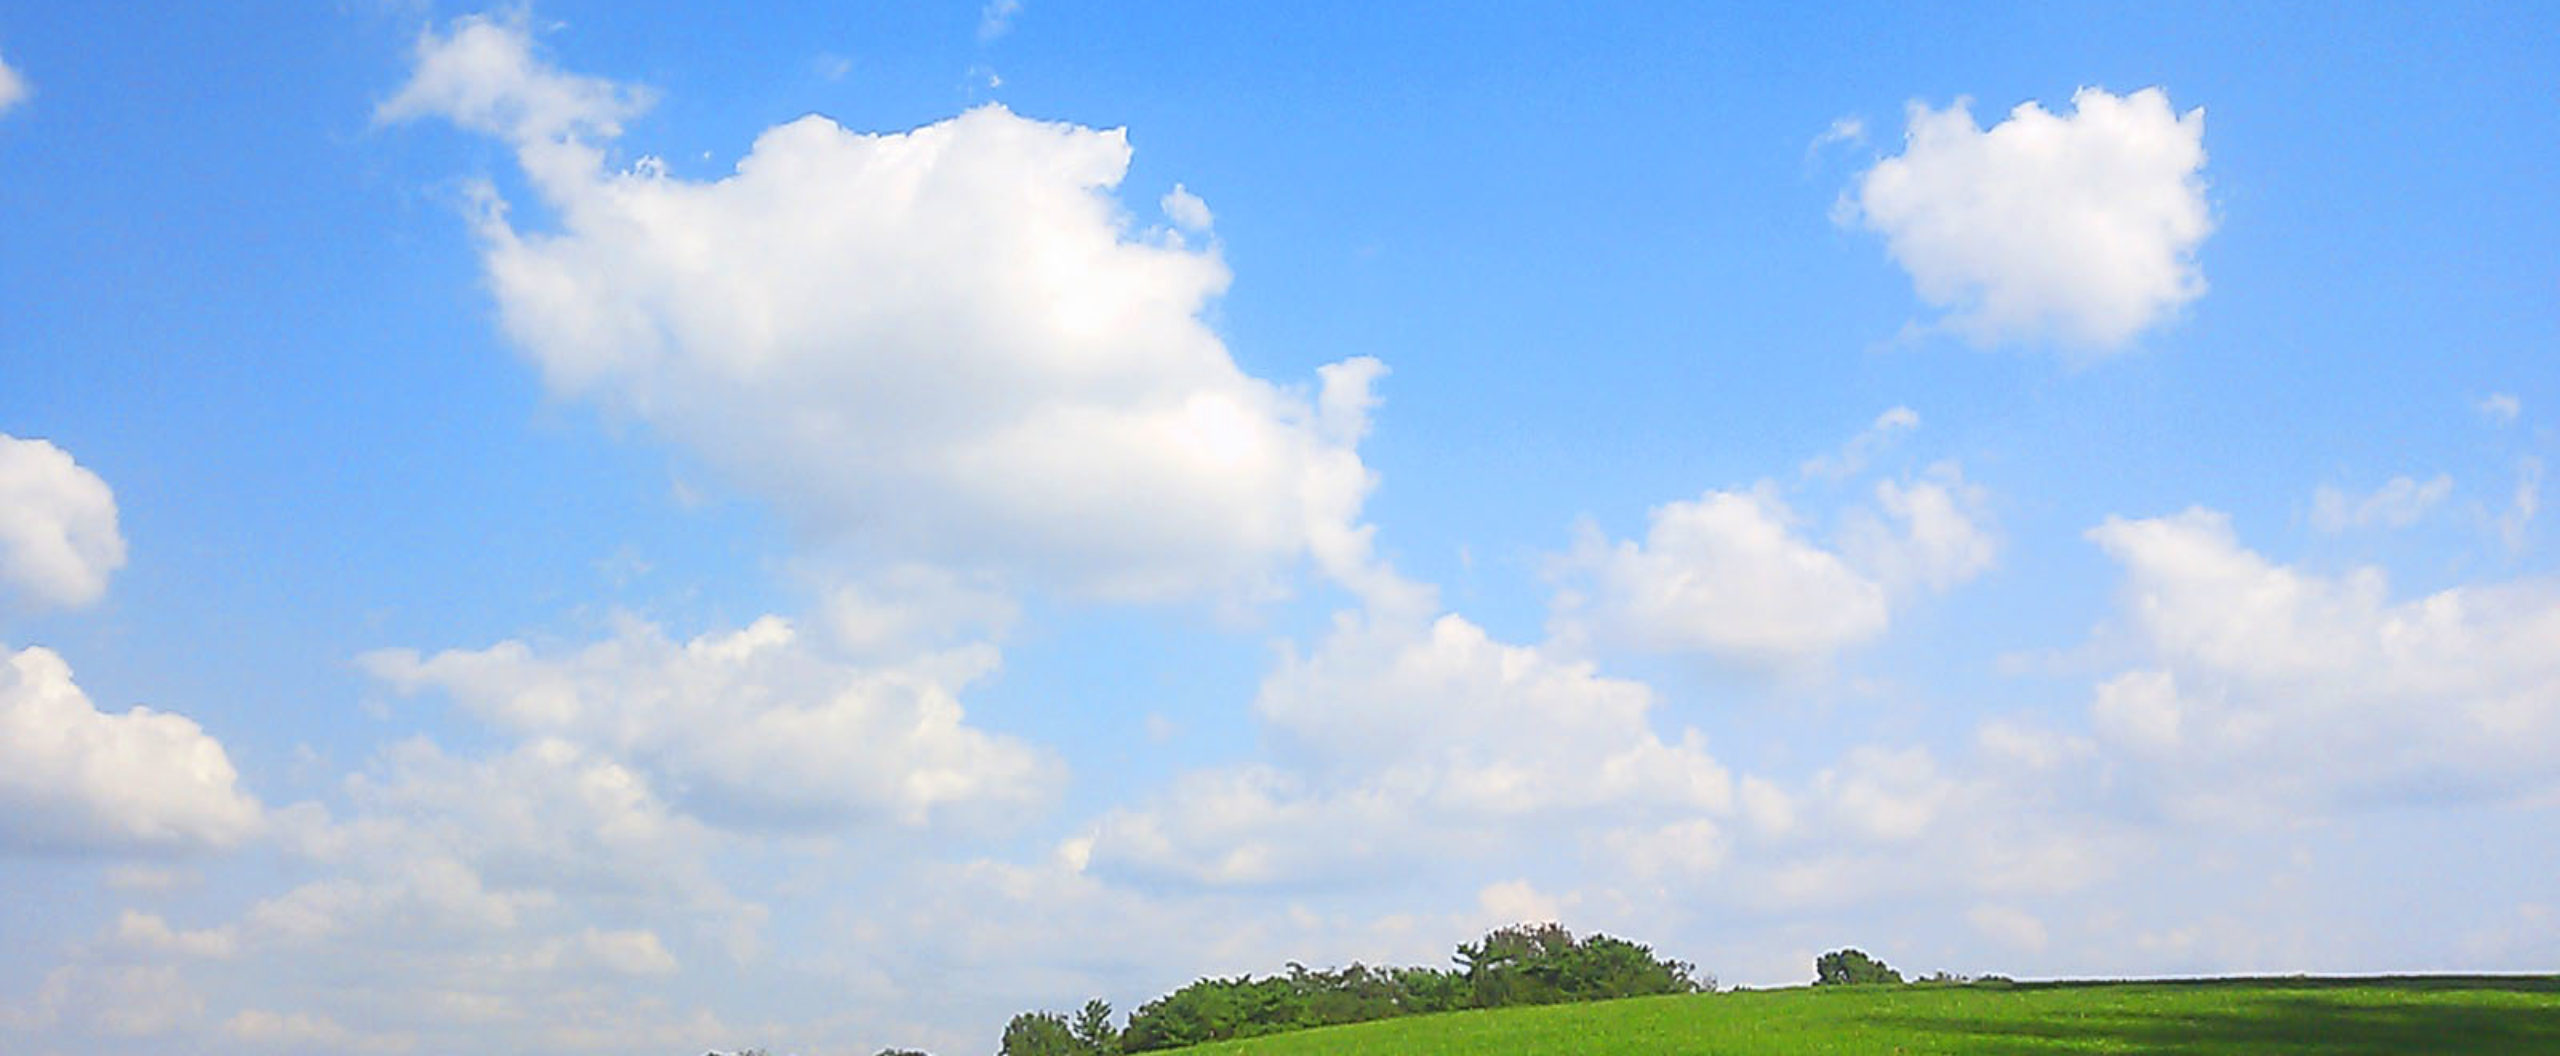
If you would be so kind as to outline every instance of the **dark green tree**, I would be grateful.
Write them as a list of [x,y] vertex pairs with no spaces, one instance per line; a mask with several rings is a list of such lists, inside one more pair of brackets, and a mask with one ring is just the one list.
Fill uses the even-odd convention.
[[[1554,923],[1503,928],[1456,949],[1456,971],[1420,967],[1378,968],[1356,963],[1342,969],[1314,970],[1292,962],[1284,975],[1204,978],[1135,1008],[1117,1035],[1117,1052],[1135,1054],[1321,1026],[1464,1009],[1694,992],[1701,989],[1693,965],[1657,956],[1649,946],[1603,935],[1580,939]],[[1099,1054],[1111,1009],[1097,1000],[1080,1013],[1069,1035]],[[1007,1056],[1045,1050],[1007,1048]]]
[[1492,1008],[1511,1005],[1552,1003],[1566,999],[1558,983],[1562,958],[1573,950],[1574,940],[1569,931],[1555,923],[1516,925],[1495,930],[1476,943],[1461,943],[1453,959],[1468,979],[1476,1007]]
[[1113,1010],[1107,1002],[1097,998],[1088,1001],[1079,1011],[1070,1025],[1070,1033],[1087,1056],[1114,1056],[1121,1051],[1120,1031],[1113,1024]]
[[1904,981],[1900,973],[1854,947],[1824,954],[1816,959],[1816,985],[1900,984]]
[[1454,961],[1463,969],[1473,1005],[1485,1008],[1688,992],[1698,989],[1692,964],[1657,957],[1648,946],[1604,935],[1580,939],[1556,924],[1517,925],[1492,932],[1479,942],[1460,945]]
[[1002,1036],[1000,1051],[1001,1056],[1081,1056],[1077,1042],[1064,1018],[1046,1011],[1018,1013],[1008,1024]]

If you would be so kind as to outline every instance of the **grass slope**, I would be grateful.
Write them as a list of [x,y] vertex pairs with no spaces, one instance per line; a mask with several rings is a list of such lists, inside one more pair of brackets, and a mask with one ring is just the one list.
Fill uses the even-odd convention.
[[2190,1056],[2237,1054],[2380,1056],[2387,1054],[2560,1054],[2560,977],[2429,977],[2346,979],[2248,979],[2115,983],[2019,984],[2013,988],[1895,987],[1815,988],[1651,998],[1415,1017],[1298,1032],[1179,1050],[1187,1056],[1377,1056],[1685,1054],[1796,1056],[1802,1054],[1968,1054],[2016,1056],[2081,1053],[2151,1053]]

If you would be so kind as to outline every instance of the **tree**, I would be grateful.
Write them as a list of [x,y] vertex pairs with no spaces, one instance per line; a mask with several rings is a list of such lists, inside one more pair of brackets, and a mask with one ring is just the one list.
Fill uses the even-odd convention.
[[1107,1002],[1097,998],[1090,1000],[1079,1010],[1070,1027],[1070,1031],[1074,1039],[1088,1056],[1115,1056],[1120,1050],[1120,1031],[1112,1024],[1113,1010]]
[[1565,995],[1558,985],[1559,961],[1576,947],[1572,934],[1556,923],[1514,925],[1492,931],[1475,943],[1461,943],[1453,959],[1469,980],[1477,1007],[1491,1008],[1519,1004],[1545,1004],[1563,1000]]
[[1661,994],[1693,993],[1699,989],[1693,964],[1656,956],[1649,946],[1601,934],[1584,939],[1565,958],[1559,982],[1564,995],[1573,1000],[1598,1000]]
[[1462,968],[1476,1008],[1695,992],[1694,965],[1656,956],[1651,947],[1601,934],[1578,940],[1559,924],[1517,925],[1490,932],[1479,942],[1460,945],[1454,960]]
[[1016,1015],[1009,1023],[1002,1036],[1000,1051],[1001,1056],[1081,1056],[1075,1039],[1066,1021],[1057,1014],[1048,1012],[1027,1012]]
[[1854,947],[1824,954],[1816,959],[1816,985],[1900,984],[1904,981],[1900,973]]

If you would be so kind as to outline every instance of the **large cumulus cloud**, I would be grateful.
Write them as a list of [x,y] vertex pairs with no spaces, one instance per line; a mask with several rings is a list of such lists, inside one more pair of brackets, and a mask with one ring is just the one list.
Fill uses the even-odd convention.
[[[1192,248],[1170,227],[1137,228],[1113,197],[1132,155],[1124,132],[1030,120],[993,104],[912,131],[871,135],[814,115],[768,129],[726,178],[678,179],[649,158],[622,170],[606,165],[606,146],[648,101],[642,92],[547,67],[519,23],[469,18],[421,41],[415,78],[380,109],[386,120],[436,116],[510,142],[556,228],[528,231],[492,193],[479,219],[488,276],[506,329],[557,391],[595,400],[678,439],[789,513],[807,532],[891,556],[993,570],[1081,596],[1126,599],[1271,593],[1291,563],[1309,556],[1339,572],[1359,565],[1367,537],[1355,522],[1372,478],[1357,453],[1380,365],[1364,358],[1324,367],[1311,385],[1283,386],[1244,373],[1201,315],[1230,279],[1216,248]],[[1186,191],[1174,222],[1191,223],[1207,213]]]

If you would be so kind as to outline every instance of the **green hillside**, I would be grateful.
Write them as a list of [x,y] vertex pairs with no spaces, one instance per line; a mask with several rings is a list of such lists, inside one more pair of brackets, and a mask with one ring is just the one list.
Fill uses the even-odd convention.
[[1419,1016],[1308,1030],[1177,1050],[1200,1056],[1348,1056],[1694,1054],[1793,1056],[1800,1054],[1978,1054],[2001,1056],[2078,1053],[2241,1054],[2560,1054],[2560,977],[2444,977],[2265,979],[2122,983],[2019,984],[2012,987],[1853,986],[1673,996]]

